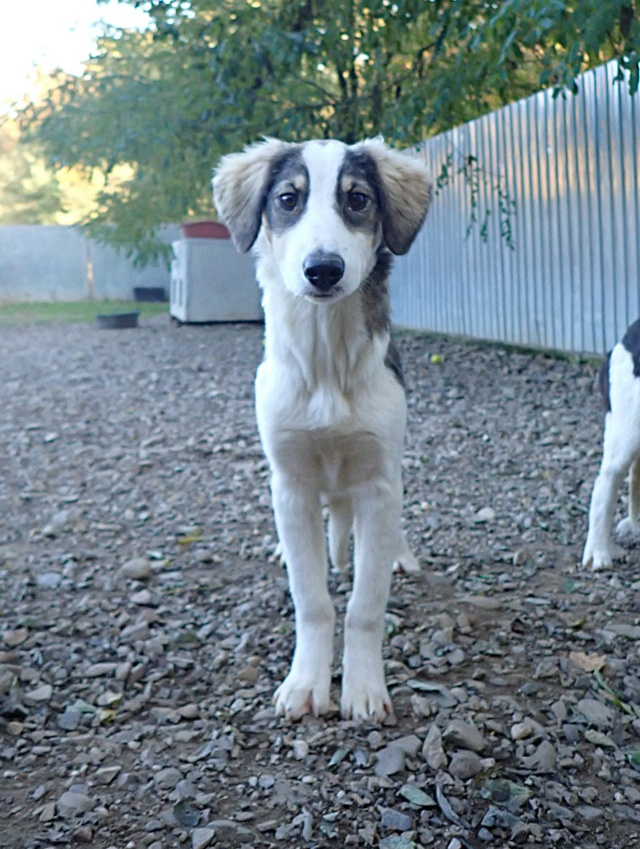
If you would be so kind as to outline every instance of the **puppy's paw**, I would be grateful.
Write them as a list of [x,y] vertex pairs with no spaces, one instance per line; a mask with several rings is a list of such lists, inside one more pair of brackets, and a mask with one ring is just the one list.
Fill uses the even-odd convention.
[[393,564],[394,571],[402,571],[406,573],[415,573],[420,571],[420,566],[418,560],[411,551],[403,535],[400,550]]
[[384,675],[379,675],[366,680],[361,676],[346,676],[343,680],[341,703],[341,714],[344,719],[352,719],[358,721],[367,721],[382,722],[385,718],[393,713],[392,703],[384,679]]
[[612,550],[612,548],[596,548],[592,550],[585,550],[583,557],[582,563],[584,567],[589,567],[594,571],[611,568],[612,566],[614,557],[621,555],[618,549]]
[[336,707],[330,698],[330,674],[324,675],[314,681],[291,672],[276,691],[273,698],[277,714],[284,715],[287,719],[296,720],[309,713],[317,716],[334,711]]
[[618,536],[627,537],[638,536],[640,533],[640,526],[636,523],[632,523],[629,517],[625,517],[616,525],[616,533]]
[[269,558],[269,562],[274,562],[279,564],[282,566],[286,566],[284,555],[283,547],[281,542],[279,542]]
[[401,571],[407,573],[415,573],[420,571],[420,566],[416,557],[407,549],[407,551],[402,553],[394,562],[394,571]]

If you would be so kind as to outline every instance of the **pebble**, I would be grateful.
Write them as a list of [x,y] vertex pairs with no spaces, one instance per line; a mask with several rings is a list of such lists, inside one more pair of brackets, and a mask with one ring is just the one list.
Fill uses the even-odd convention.
[[126,561],[119,569],[119,574],[126,579],[139,580],[144,580],[150,577],[152,570],[150,561],[147,558],[137,557]]
[[390,745],[376,751],[376,761],[374,771],[377,776],[388,776],[393,775],[404,770],[405,766],[405,752],[398,746]]
[[453,753],[447,769],[450,774],[456,778],[463,780],[471,778],[479,773],[483,768],[483,760],[476,752],[461,750]]
[[457,719],[451,721],[445,729],[442,735],[443,741],[453,746],[470,750],[474,752],[480,753],[485,749],[486,745],[485,739],[475,725]]
[[17,629],[10,629],[5,631],[2,635],[3,644],[9,648],[14,648],[24,643],[28,636],[29,632],[27,628],[19,628]]
[[49,822],[55,819],[56,813],[56,803],[51,802],[44,805],[39,816],[39,821],[43,823]]
[[194,828],[192,832],[192,849],[205,849],[213,842],[215,835],[215,829],[208,827],[200,827],[198,828]]
[[86,813],[95,807],[95,801],[81,788],[76,789],[72,788],[61,795],[56,802],[56,810],[58,815],[63,818],[71,817]]
[[100,784],[107,785],[111,784],[121,771],[122,767],[119,765],[114,765],[112,766],[108,766],[100,767],[96,772],[96,781]]
[[43,589],[53,590],[58,588],[62,581],[62,576],[56,572],[45,572],[35,576],[35,582],[37,586]]
[[49,702],[53,694],[53,687],[48,684],[43,684],[32,690],[25,692],[23,698],[25,704],[36,704]]
[[415,735],[408,735],[394,740],[389,743],[389,746],[398,748],[408,756],[415,757],[420,750],[422,745],[421,740]]
[[180,770],[174,767],[165,767],[154,774],[153,779],[154,783],[158,788],[163,789],[174,788],[178,782],[183,778],[182,774]]
[[613,712],[609,707],[600,701],[592,698],[583,698],[577,702],[577,708],[587,721],[587,722],[600,728],[610,728],[613,721]]
[[531,756],[522,758],[522,763],[525,769],[538,773],[546,773],[553,772],[556,766],[557,754],[555,748],[550,741],[542,741]]
[[63,713],[58,716],[57,724],[60,729],[66,731],[75,731],[79,727],[82,715],[80,711],[74,708],[66,708]]
[[432,723],[423,744],[422,751],[422,755],[430,768],[435,771],[442,769],[447,766],[447,758],[443,747],[441,731],[436,724]]
[[413,828],[413,817],[395,809],[382,807],[380,810],[381,817],[380,822],[382,827],[388,829],[400,832],[406,832]]
[[494,521],[496,516],[495,510],[490,507],[485,507],[478,510],[473,520],[477,523],[489,523]]

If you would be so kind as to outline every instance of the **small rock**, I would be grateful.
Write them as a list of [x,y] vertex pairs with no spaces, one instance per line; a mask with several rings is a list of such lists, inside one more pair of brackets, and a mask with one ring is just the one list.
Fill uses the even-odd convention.
[[35,578],[35,582],[38,587],[45,589],[55,589],[59,587],[62,580],[62,576],[59,573],[50,571],[36,575]]
[[198,718],[200,712],[198,707],[195,703],[190,703],[178,708],[178,712],[181,717],[188,720],[194,720]]
[[108,785],[117,777],[121,770],[121,765],[114,765],[112,766],[107,766],[99,768],[96,772],[96,780],[99,784]]
[[213,828],[205,827],[198,828],[194,828],[192,832],[192,849],[204,849],[211,844],[215,836],[215,832]]
[[413,821],[412,817],[400,811],[390,808],[380,807],[381,819],[381,827],[400,832],[405,832],[413,829]]
[[157,772],[153,777],[154,784],[161,789],[173,789],[182,778],[182,774],[180,770],[174,767],[167,767]]
[[520,825],[520,821],[518,817],[508,811],[490,805],[482,821],[482,826],[489,828],[497,827],[507,829],[512,829]]
[[48,684],[43,684],[34,689],[24,693],[23,700],[26,704],[35,704],[47,702],[51,699],[53,692],[52,686]]
[[435,771],[442,769],[447,765],[447,758],[443,748],[441,732],[436,724],[432,723],[425,739],[422,749],[422,755],[430,768]]
[[548,741],[542,741],[532,755],[522,758],[522,763],[525,769],[538,773],[546,773],[555,771],[557,757],[555,747]]
[[138,622],[124,628],[120,635],[120,640],[124,642],[134,642],[148,639],[150,635],[150,630],[148,624],[145,622]]
[[488,523],[494,521],[496,514],[494,509],[490,507],[486,507],[479,510],[475,515],[474,519],[475,523]]
[[27,628],[20,628],[18,629],[10,630],[3,632],[3,643],[9,648],[14,648],[22,644],[27,638],[29,633]]
[[409,802],[417,807],[436,807],[437,803],[434,798],[413,783],[403,785],[399,792],[400,795]]
[[400,748],[407,756],[415,757],[421,747],[421,740],[415,735],[409,735],[404,737],[398,738],[390,742],[388,746]]
[[157,606],[157,601],[150,591],[145,588],[131,595],[130,600],[133,604],[140,606]]
[[523,722],[516,723],[512,726],[510,731],[511,737],[514,741],[520,741],[528,738],[532,736],[539,726],[526,718]]
[[70,731],[75,731],[79,727],[81,719],[81,712],[75,708],[66,708],[64,712],[60,714],[57,720],[57,725],[61,730]]
[[451,758],[448,768],[448,772],[453,776],[462,780],[468,779],[478,774],[483,768],[483,761],[478,754],[472,751],[462,750],[454,753]]
[[56,806],[54,802],[50,802],[45,804],[42,809],[39,818],[39,822],[46,823],[51,821],[55,818],[56,812]]
[[151,564],[146,558],[136,557],[125,562],[119,569],[119,573],[123,578],[134,580],[146,580],[151,574]]
[[376,752],[376,761],[374,769],[376,775],[381,776],[389,776],[401,771],[405,768],[405,752],[399,747],[390,745],[381,749]]
[[89,678],[98,677],[109,676],[113,674],[119,665],[114,662],[98,662],[90,665],[84,672],[84,676]]
[[577,703],[577,708],[589,723],[600,728],[610,728],[613,721],[613,714],[611,710],[608,706],[596,699],[590,698],[583,698]]
[[74,831],[73,836],[75,841],[81,843],[91,843],[93,839],[93,830],[91,826],[87,825],[79,825]]
[[309,753],[309,744],[305,740],[299,739],[293,740],[292,748],[295,758],[299,760],[303,760]]
[[71,789],[61,795],[56,804],[57,814],[65,819],[85,813],[93,809],[95,802],[86,793],[79,789]]
[[73,524],[75,516],[71,510],[63,510],[54,514],[46,525],[42,529],[43,536],[55,537],[61,532],[71,527]]
[[452,720],[443,733],[442,738],[445,742],[457,747],[467,749],[479,753],[483,751],[486,745],[484,737],[475,725],[459,720]]

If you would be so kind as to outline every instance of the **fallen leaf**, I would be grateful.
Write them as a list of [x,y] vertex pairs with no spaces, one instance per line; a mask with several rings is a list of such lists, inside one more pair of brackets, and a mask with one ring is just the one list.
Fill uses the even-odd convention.
[[569,659],[575,666],[584,671],[591,672],[603,669],[606,664],[606,655],[589,654],[579,651],[572,651],[569,655]]

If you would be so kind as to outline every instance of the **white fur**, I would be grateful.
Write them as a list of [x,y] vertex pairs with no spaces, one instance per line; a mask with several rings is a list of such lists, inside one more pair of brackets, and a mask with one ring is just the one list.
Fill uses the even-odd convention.
[[629,516],[619,523],[617,529],[619,533],[637,532],[638,526],[639,495],[640,487],[640,379],[634,376],[632,355],[620,342],[614,348],[611,354],[609,369],[610,398],[611,410],[606,413],[601,467],[593,488],[589,516],[589,529],[583,555],[583,565],[590,566],[595,570],[611,567],[613,559],[619,556],[619,550],[612,544],[611,531],[617,494],[621,483],[627,472],[631,470],[629,490]]
[[[259,432],[272,472],[272,498],[281,552],[286,562],[295,609],[296,643],[290,672],[274,695],[277,711],[295,719],[308,712],[319,714],[331,709],[330,689],[335,616],[327,585],[328,563],[322,505],[329,505],[329,549],[334,566],[343,568],[348,559],[350,533],[353,525],[355,556],[354,583],[345,621],[341,709],[344,717],[381,719],[392,710],[382,663],[384,617],[394,560],[400,559],[405,569],[418,568],[400,530],[402,493],[401,460],[406,414],[405,393],[384,361],[390,339],[387,330],[368,332],[360,286],[373,268],[384,232],[362,232],[346,227],[335,207],[337,176],[347,148],[339,142],[305,144],[302,154],[310,177],[310,192],[304,215],[296,225],[278,234],[271,232],[264,215],[254,247],[266,321],[265,356],[256,376],[256,403]],[[346,267],[337,295],[318,304],[303,273],[304,258],[315,249],[339,254]],[[233,187],[243,180],[236,173],[244,153],[224,159],[214,182],[219,211],[233,219]],[[385,168],[391,169],[396,155],[399,169],[407,159],[390,152],[378,142]],[[265,148],[249,147],[246,157],[263,155]],[[426,212],[426,205],[415,222],[416,232]],[[424,174],[415,166],[415,175],[428,185]]]

